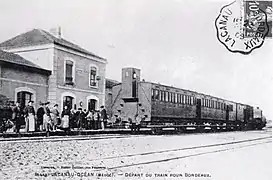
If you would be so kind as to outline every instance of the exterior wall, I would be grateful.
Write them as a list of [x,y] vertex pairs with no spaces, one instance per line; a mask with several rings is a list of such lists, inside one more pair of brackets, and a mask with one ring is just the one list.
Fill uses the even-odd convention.
[[[106,64],[104,63],[93,60],[64,51],[55,48],[54,52],[53,75],[52,82],[50,82],[49,93],[49,99],[54,102],[54,95],[55,97],[55,102],[59,104],[63,100],[59,98],[61,98],[61,94],[65,92],[70,92],[75,94],[77,99],[75,102],[77,106],[79,106],[79,102],[83,102],[83,107],[86,108],[87,104],[86,97],[98,99],[99,104],[97,106],[98,109],[101,105],[105,105],[105,76]],[[74,63],[74,85],[69,85],[65,84],[65,60],[72,60]],[[90,67],[91,65],[97,67],[97,76],[100,76],[100,80],[97,81],[98,85],[97,87],[89,87],[89,79]]]
[[21,48],[7,49],[8,52],[11,52],[17,54],[39,66],[45,69],[52,71],[53,67],[53,45],[48,44],[48,45],[33,46],[24,48],[24,47]]
[[34,103],[35,108],[37,109],[39,105],[39,102],[44,102],[47,100],[48,90],[48,76],[33,72],[25,71],[20,70],[8,67],[6,67],[2,65],[1,69],[0,80],[0,84],[1,94],[5,95],[6,96],[12,101],[16,101],[17,99],[17,92],[22,91],[27,91],[33,93]]
[[88,109],[88,100],[90,99],[94,99],[97,101],[96,110],[99,110],[100,106],[104,104],[104,94],[93,94],[89,92],[84,92],[76,90],[70,89],[64,89],[58,88],[57,92],[56,93],[58,98],[56,98],[56,103],[60,105],[60,110],[62,110],[63,106],[63,97],[66,96],[70,96],[74,98],[74,100],[73,104],[76,105],[76,108],[80,107],[80,103],[82,103],[82,108],[84,109]]
[[[48,81],[47,93],[42,94],[42,96],[46,95],[46,99],[53,104],[57,103],[62,106],[62,95],[69,93],[75,94],[76,98],[75,105],[79,106],[78,102],[82,102],[84,107],[82,108],[86,108],[87,101],[86,99],[90,98],[94,99],[98,101],[97,108],[102,105],[105,105],[105,81],[106,61],[77,52],[76,51],[59,46],[52,43],[44,45],[32,46],[18,48],[6,49],[6,51],[15,53],[36,64],[43,68],[51,71],[51,75],[49,76]],[[65,84],[64,80],[65,74],[65,59],[73,60],[75,63],[75,82],[73,86]],[[97,69],[97,76],[100,76],[100,80],[98,80],[98,87],[89,87],[89,81],[90,65],[94,65]],[[42,84],[45,82],[39,76],[35,77],[24,75],[24,74],[21,70],[20,72],[24,81],[34,81],[38,83]],[[11,74],[6,76],[11,79],[17,78],[18,77]],[[38,81],[37,78],[40,78]]]

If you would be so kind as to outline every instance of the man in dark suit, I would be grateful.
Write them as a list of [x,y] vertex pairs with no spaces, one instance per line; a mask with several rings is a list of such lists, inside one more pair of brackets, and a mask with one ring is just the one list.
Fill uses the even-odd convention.
[[21,108],[20,107],[20,103],[18,102],[17,101],[15,107],[13,107],[12,112],[12,118],[16,125],[16,133],[19,133],[22,123],[23,125],[24,118],[24,114]]
[[107,113],[105,108],[104,107],[104,106],[99,107],[101,108],[101,113],[100,111],[102,121],[103,121],[104,128],[106,128],[107,122]]

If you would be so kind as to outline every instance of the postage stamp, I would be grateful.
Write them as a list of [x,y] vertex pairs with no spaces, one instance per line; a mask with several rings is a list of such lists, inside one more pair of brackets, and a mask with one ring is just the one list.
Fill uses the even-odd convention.
[[215,21],[215,24],[217,32],[217,37],[220,42],[231,52],[235,53],[248,54],[254,50],[262,46],[264,42],[266,37],[272,37],[272,1],[253,1],[237,0],[223,7],[222,8],[219,15]]
[[272,37],[272,1],[244,1],[244,33],[245,37],[255,37],[257,31],[258,32],[262,32],[266,31],[266,27],[264,26],[268,25],[268,33],[264,35],[266,36],[264,37]]

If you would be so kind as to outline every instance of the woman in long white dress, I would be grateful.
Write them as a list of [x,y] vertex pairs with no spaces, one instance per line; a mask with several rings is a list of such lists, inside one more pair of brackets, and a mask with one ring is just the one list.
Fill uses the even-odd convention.
[[61,118],[62,116],[61,121],[61,128],[66,129],[70,128],[69,127],[69,121],[70,115],[70,111],[67,106],[64,106],[64,110],[62,112]]
[[35,111],[33,105],[32,107],[32,102],[34,101],[30,101],[29,100],[28,105],[25,109],[26,123],[26,131],[29,132],[34,132],[35,130]]

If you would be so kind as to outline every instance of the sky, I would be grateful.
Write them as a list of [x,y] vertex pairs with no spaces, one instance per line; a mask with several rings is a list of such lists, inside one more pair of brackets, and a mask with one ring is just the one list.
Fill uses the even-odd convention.
[[112,79],[121,80],[121,67],[135,67],[141,69],[141,78],[150,81],[196,91],[262,108],[266,117],[273,120],[273,99],[272,95],[273,85],[273,62],[272,39],[266,39],[262,47],[247,55],[229,52],[218,40],[216,36],[215,20],[223,6],[229,4],[231,0],[126,0],[26,0],[22,1],[16,0],[0,0],[0,21],[1,25],[0,32],[0,42],[35,28],[40,28],[46,30],[60,26],[62,30],[62,37],[108,60],[106,76]]

